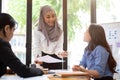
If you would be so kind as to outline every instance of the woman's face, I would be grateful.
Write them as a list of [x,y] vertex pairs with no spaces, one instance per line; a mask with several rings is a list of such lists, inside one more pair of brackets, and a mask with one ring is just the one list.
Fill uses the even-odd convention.
[[46,24],[50,26],[54,26],[55,24],[56,16],[54,12],[55,11],[51,11],[47,12],[44,16],[44,20]]
[[90,42],[91,39],[88,29],[87,29],[84,34],[84,41],[86,42]]
[[15,27],[10,28],[9,26],[6,30],[6,40],[9,41],[10,41],[13,36],[14,30],[15,32]]

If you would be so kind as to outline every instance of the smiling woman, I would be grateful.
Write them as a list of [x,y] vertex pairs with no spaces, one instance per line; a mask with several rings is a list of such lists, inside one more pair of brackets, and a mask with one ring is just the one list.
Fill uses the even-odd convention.
[[57,20],[56,14],[52,7],[47,5],[46,5],[42,7],[41,6],[39,20],[39,24],[36,28],[34,32],[33,41],[33,50],[34,50],[33,52],[34,56],[35,54],[34,59],[36,63],[40,63],[44,68],[55,69],[62,69],[62,65],[61,61],[60,63],[46,63],[41,61],[37,61],[39,60],[35,58],[38,57],[40,57],[46,55],[48,55],[55,58],[62,60],[62,58],[67,56],[67,52],[63,50],[63,32]]
[[[56,15],[54,11],[50,11],[48,12],[44,15],[44,19],[45,23],[52,27],[53,25],[54,27],[54,22],[56,19]],[[44,13],[43,12],[43,14],[44,14]]]

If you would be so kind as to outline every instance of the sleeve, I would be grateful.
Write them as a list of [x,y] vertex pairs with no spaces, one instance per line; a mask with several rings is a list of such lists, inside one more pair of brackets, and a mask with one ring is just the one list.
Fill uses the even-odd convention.
[[41,45],[40,47],[41,43],[41,40],[40,42],[41,37],[42,37],[40,32],[38,31],[36,30],[38,29],[35,29],[33,34],[32,43],[33,41],[32,46],[32,50],[34,60],[37,56],[37,55],[41,56]]
[[95,63],[93,67],[93,70],[97,70],[99,73],[100,77],[104,76],[104,72],[106,68],[109,54],[104,48],[98,47],[97,47],[95,51]]
[[2,58],[2,62],[9,67],[10,67],[10,69],[16,73],[18,73],[16,74],[22,77],[26,77],[39,76],[43,74],[43,71],[39,69],[35,68],[30,68],[25,65],[16,57],[11,49],[12,48],[6,47],[5,46],[2,50],[3,53],[5,53],[1,56],[5,58]]
[[[8,70],[6,69],[6,66],[4,66],[4,64],[0,62],[0,77],[6,73],[6,70]],[[1,56],[1,55],[0,55]],[[1,58],[1,57],[0,58]]]
[[79,65],[84,67],[85,69],[86,67],[86,57],[85,53],[87,52],[84,52],[84,53]]
[[59,57],[61,57],[57,54],[63,51],[63,42],[64,38],[63,35],[63,31],[58,41],[57,42],[55,49],[55,54]]

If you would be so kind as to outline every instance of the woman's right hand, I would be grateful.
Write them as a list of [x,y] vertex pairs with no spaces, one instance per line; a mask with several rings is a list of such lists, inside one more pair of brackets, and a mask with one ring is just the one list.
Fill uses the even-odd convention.
[[80,66],[78,65],[74,65],[72,69],[74,71],[80,71]]
[[62,57],[67,57],[68,56],[68,52],[66,51],[64,51],[62,52],[57,54]]
[[37,64],[43,64],[43,62],[36,59],[34,62]]

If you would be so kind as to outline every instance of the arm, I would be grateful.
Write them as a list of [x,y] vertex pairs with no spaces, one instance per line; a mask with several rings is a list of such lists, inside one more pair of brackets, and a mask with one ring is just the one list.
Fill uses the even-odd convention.
[[97,77],[103,77],[104,76],[104,72],[105,72],[108,65],[108,58],[109,54],[106,50],[106,49],[100,46],[97,46],[93,52],[94,52],[93,56],[94,54],[94,60],[95,60],[93,65],[95,65],[90,69],[92,70],[96,70],[98,72],[99,76]]
[[[104,72],[106,68],[107,64],[108,57],[109,55],[107,51],[103,48],[99,47],[98,47],[94,50],[93,50],[91,54],[92,54],[92,56],[89,60],[88,63],[91,63],[87,65],[87,68],[89,69],[86,69],[80,66],[75,66],[75,70],[76,69],[80,71],[86,72],[91,76],[95,78],[98,78],[104,76]],[[92,59],[92,63],[91,61]]]
[[38,55],[41,56],[41,41],[40,40],[42,36],[41,35],[40,31],[36,31],[38,30],[35,28],[32,40],[33,40],[32,47],[33,58],[35,59]]
[[94,78],[98,78],[99,76],[99,74],[97,70],[88,70],[83,67],[84,66],[74,65],[72,69],[74,71],[80,71],[85,72],[89,74],[89,76],[93,78],[94,76]]
[[74,65],[72,69],[74,71],[80,71],[85,72],[89,74],[89,76],[93,78],[94,76],[94,78],[98,78],[99,76],[99,74],[97,70],[88,70],[86,69],[82,66],[78,65]]
[[87,56],[86,57],[87,51],[84,51],[84,53],[79,65],[83,66],[85,69],[87,65],[86,66],[86,62]]
[[56,56],[63,58],[61,57],[66,57],[67,55],[67,51],[64,51],[63,48],[63,42],[64,38],[63,37],[63,33],[62,33],[58,41],[57,42],[57,43],[54,50],[56,55],[58,55]]
[[30,68],[26,66],[15,56],[13,52],[9,46],[6,46],[2,48],[1,52],[3,53],[2,56],[3,57],[5,57],[1,59],[4,64],[10,67],[11,71],[12,70],[20,76],[22,77],[26,77],[39,76],[43,74],[43,71],[41,69],[35,68]]
[[[7,69],[5,65],[4,64],[0,62],[0,77],[5,74]],[[1,56],[1,55],[0,54],[0,56]],[[1,59],[1,58],[0,57],[0,59]]]

